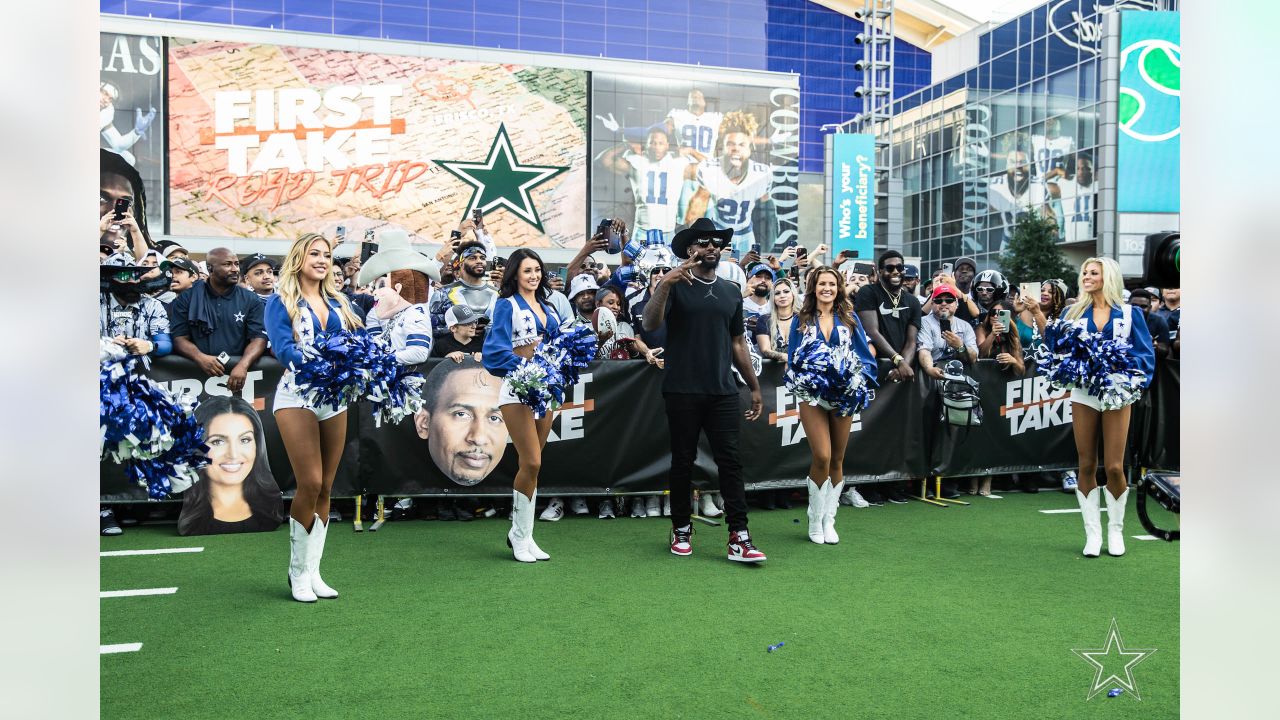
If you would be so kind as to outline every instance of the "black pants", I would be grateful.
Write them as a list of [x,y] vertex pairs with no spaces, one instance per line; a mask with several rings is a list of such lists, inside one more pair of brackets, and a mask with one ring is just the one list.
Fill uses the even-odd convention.
[[739,451],[740,402],[737,395],[664,394],[671,439],[671,468],[669,478],[673,527],[679,528],[691,523],[691,477],[700,434],[706,432],[718,470],[720,490],[724,501],[728,530],[747,530],[747,509]]

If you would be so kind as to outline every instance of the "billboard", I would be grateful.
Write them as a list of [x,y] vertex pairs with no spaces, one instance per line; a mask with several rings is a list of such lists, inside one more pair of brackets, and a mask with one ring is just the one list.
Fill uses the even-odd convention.
[[169,44],[170,232],[175,235],[288,238],[310,231],[333,237],[339,225],[351,233],[397,227],[418,242],[440,242],[473,210],[483,211],[486,228],[499,246],[576,247],[582,244],[585,230],[587,77],[585,71],[257,44],[172,39]]
[[1122,212],[1178,212],[1180,185],[1180,67],[1181,63],[1179,14],[1175,12],[1129,12],[1121,12],[1120,86],[1117,107],[1117,122],[1119,126],[1117,172],[1117,209]]
[[773,88],[720,82],[660,78],[596,72],[592,76],[592,225],[601,218],[622,218],[636,237],[669,244],[674,232],[701,217],[709,217],[720,227],[735,230],[732,248],[740,256],[758,242],[765,253],[778,250],[789,240],[798,240],[798,193],[799,89],[794,86]]
[[874,236],[875,140],[872,134],[837,133],[831,136],[832,172],[828,180],[831,191],[832,207],[831,252],[853,251],[853,257],[873,258]]
[[164,99],[163,82],[164,54],[162,38],[102,32],[100,36],[100,56],[99,137],[100,147],[118,155],[140,174],[145,195],[146,224],[153,238],[163,232],[164,148]]

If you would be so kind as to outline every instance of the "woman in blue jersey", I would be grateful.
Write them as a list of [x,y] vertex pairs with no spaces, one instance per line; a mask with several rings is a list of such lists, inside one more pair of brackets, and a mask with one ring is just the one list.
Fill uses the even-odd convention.
[[[852,418],[844,415],[824,401],[813,400],[799,405],[800,419],[811,448],[811,465],[807,482],[809,493],[808,534],[811,541],[818,544],[835,544],[840,541],[833,525],[843,487],[843,461],[849,438]],[[787,347],[788,366],[794,366],[796,350],[808,341],[815,340],[835,350],[855,353],[860,362],[866,383],[874,385],[876,368],[861,325],[845,292],[843,279],[839,272],[830,267],[821,267],[809,274],[802,307],[791,326]]]
[[544,415],[538,416],[514,394],[507,376],[518,368],[522,360],[531,358],[541,342],[548,341],[559,335],[561,321],[547,299],[551,291],[542,261],[537,253],[524,247],[514,251],[507,260],[499,290],[483,345],[483,365],[492,375],[504,378],[499,398],[502,415],[519,457],[519,467],[514,481],[512,523],[507,540],[517,561],[549,560],[550,556],[541,550],[532,538],[533,516],[542,452],[551,430],[555,409],[550,407]]
[[332,246],[322,235],[307,232],[293,243],[280,269],[276,294],[268,300],[265,310],[265,325],[273,354],[287,369],[277,386],[272,409],[297,483],[290,509],[290,560],[288,576],[293,599],[303,602],[315,602],[317,598],[336,599],[339,594],[322,580],[318,571],[327,534],[331,490],[346,441],[347,422],[346,407],[313,406],[294,385],[294,370],[305,363],[305,352],[320,334],[362,327],[341,289],[333,267]]
[[[1105,494],[1108,513],[1107,553],[1117,557],[1124,554],[1123,524],[1128,491],[1124,469],[1124,461],[1132,403],[1141,396],[1136,392],[1123,407],[1105,407],[1102,399],[1088,390],[1074,386],[1071,391],[1073,430],[1078,456],[1078,485],[1075,491],[1082,513],[1086,539],[1083,555],[1096,558],[1100,553],[1102,541],[1099,494]],[[1154,367],[1154,351],[1151,337],[1141,312],[1134,312],[1122,299],[1122,274],[1117,262],[1109,258],[1089,258],[1082,265],[1079,277],[1080,300],[1063,312],[1062,322],[1089,332],[1092,343],[1113,339],[1128,342],[1131,365],[1145,375],[1142,387],[1149,385]],[[1102,435],[1106,488],[1100,491],[1096,481],[1098,430]],[[1055,323],[1047,329],[1051,339],[1054,332],[1063,332],[1063,327]]]

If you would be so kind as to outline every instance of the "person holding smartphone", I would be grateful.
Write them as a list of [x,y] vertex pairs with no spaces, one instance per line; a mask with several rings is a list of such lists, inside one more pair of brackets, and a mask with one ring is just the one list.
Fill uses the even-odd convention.
[[980,359],[995,359],[1003,371],[1019,376],[1023,375],[1025,371],[1021,342],[1013,322],[1012,304],[1008,301],[1003,300],[993,304],[982,323],[977,327],[976,334]]

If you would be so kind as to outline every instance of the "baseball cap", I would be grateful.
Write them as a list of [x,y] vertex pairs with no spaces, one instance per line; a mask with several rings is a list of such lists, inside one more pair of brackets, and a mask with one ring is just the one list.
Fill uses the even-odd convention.
[[445,319],[446,327],[451,328],[457,325],[462,325],[474,323],[478,322],[480,315],[466,304],[451,306],[445,313]]
[[913,264],[906,264],[904,268],[903,275],[903,279],[918,279],[920,276],[920,271],[918,266]]
[[599,289],[597,281],[588,273],[584,273],[576,276],[571,280],[569,298],[572,299],[582,292],[587,291],[595,291]]
[[173,241],[164,241],[161,245],[160,252],[164,258],[169,258],[176,251],[189,252],[187,249],[178,243]]
[[185,257],[179,257],[165,260],[159,264],[161,270],[167,271],[172,268],[176,268],[184,270],[194,275],[198,275],[199,271],[194,262]]
[[952,296],[954,298],[960,298],[960,293],[955,288],[948,284],[939,284],[934,288],[930,294],[930,298],[934,298],[944,294]]
[[767,273],[771,281],[776,281],[776,275],[772,269],[767,265],[763,263],[754,263],[748,267],[746,274],[749,279],[761,273]]
[[275,263],[267,256],[261,253],[256,253],[241,260],[241,274],[247,274],[251,269],[257,265],[265,263],[271,267],[273,271],[277,269]]

